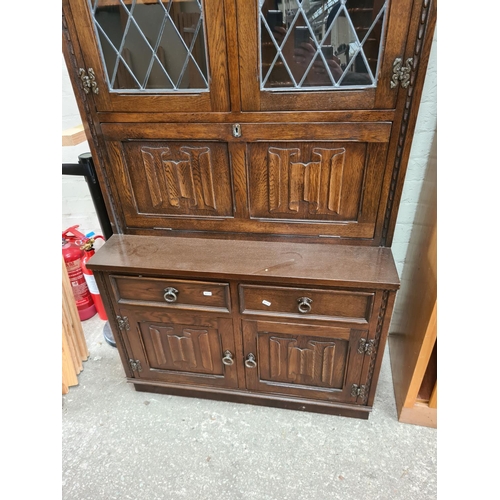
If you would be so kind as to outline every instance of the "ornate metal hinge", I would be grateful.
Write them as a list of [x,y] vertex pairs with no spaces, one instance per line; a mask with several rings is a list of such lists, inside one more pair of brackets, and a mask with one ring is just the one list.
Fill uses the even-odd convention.
[[126,330],[130,330],[130,327],[129,322],[127,317],[116,316],[118,317],[116,317],[118,324],[118,326],[121,331]]
[[95,74],[93,69],[91,68],[88,69],[88,76],[86,71],[82,68],[79,69],[79,76],[82,82],[83,88],[87,95],[91,90],[95,94],[99,94],[99,88],[97,87],[97,83],[95,79]]
[[395,58],[393,65],[393,73],[390,85],[391,88],[395,88],[401,81],[401,88],[407,88],[410,82],[410,75],[412,68],[413,62],[413,58],[408,58],[404,66],[402,64],[402,58]]
[[366,387],[367,386],[363,385],[358,386],[357,384],[353,384],[351,388],[351,396],[354,397],[359,397],[364,400],[366,393]]
[[129,364],[132,371],[142,372],[142,367],[140,361],[138,360],[129,359]]
[[368,341],[362,337],[359,341],[357,350],[359,354],[365,354],[369,356],[371,356],[375,351],[375,339]]

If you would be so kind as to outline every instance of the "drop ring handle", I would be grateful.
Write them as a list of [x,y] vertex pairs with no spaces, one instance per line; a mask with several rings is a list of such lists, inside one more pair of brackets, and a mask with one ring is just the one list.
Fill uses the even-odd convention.
[[227,350],[224,352],[224,356],[222,359],[222,363],[227,366],[229,366],[233,365],[234,362],[233,355],[229,350]]
[[311,307],[312,299],[311,299],[307,297],[302,297],[298,299],[297,298],[299,312],[305,314],[310,312],[311,311]]
[[247,358],[245,360],[245,366],[248,368],[254,368],[258,365],[257,364],[255,360],[255,356],[253,353],[249,353],[247,356]]
[[169,288],[164,289],[164,298],[167,303],[173,303],[177,301],[177,298],[178,290],[172,287],[167,287]]

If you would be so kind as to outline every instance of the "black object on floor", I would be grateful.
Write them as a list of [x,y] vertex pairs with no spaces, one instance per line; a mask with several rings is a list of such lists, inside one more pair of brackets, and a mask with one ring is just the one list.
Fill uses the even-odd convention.
[[104,326],[103,331],[104,338],[108,344],[112,346],[112,347],[116,347],[116,343],[109,323],[108,321]]

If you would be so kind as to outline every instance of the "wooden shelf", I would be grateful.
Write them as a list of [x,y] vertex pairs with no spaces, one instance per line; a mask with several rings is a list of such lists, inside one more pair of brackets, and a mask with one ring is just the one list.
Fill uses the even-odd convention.
[[424,184],[425,188],[421,197],[421,209],[417,214],[410,242],[401,288],[394,308],[394,320],[389,338],[391,364],[398,418],[401,422],[437,428],[437,227],[435,158],[431,157]]
[[62,136],[62,146],[64,147],[77,145],[87,140],[83,125],[84,124],[79,125],[63,131]]

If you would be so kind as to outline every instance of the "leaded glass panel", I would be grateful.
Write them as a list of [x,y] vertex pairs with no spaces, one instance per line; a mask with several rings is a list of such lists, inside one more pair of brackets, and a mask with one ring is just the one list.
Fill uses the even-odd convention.
[[201,0],[88,0],[92,14],[110,89],[116,91],[141,92],[204,91],[208,90],[209,73],[207,59]]
[[375,87],[381,55],[388,0],[259,0],[261,67],[260,81],[262,90],[332,89],[363,88]]

